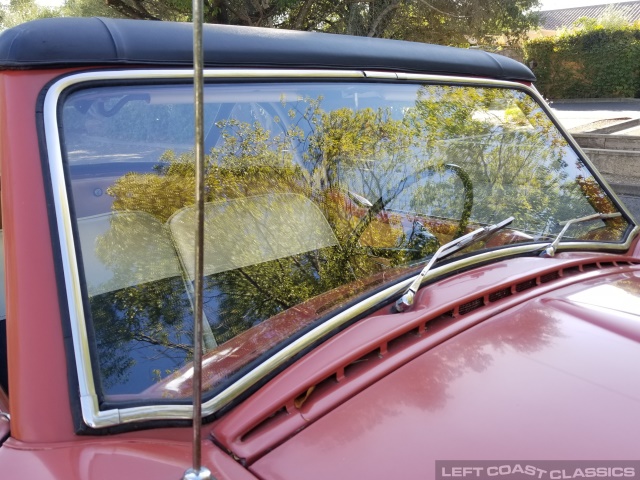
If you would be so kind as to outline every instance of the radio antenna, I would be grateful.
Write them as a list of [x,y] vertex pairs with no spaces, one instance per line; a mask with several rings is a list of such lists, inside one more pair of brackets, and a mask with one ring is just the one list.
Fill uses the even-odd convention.
[[195,304],[193,338],[194,342],[193,357],[193,415],[192,419],[193,427],[193,452],[192,467],[185,472],[182,480],[212,480],[212,473],[202,465],[201,445],[202,381],[202,363],[203,279],[204,216],[204,124],[203,91],[204,87],[203,74],[203,9],[202,0],[192,0],[193,28],[194,97],[195,123],[196,201],[197,214],[195,246],[195,281],[194,290]]

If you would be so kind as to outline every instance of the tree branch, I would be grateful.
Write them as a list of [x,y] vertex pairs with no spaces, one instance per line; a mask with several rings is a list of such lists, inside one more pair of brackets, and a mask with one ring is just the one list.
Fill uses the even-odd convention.
[[106,0],[106,5],[109,7],[114,9],[129,18],[138,19],[157,20],[161,19],[151,14],[145,10],[147,9],[139,10],[124,2],[123,0]]
[[241,268],[236,271],[243,277],[266,298],[270,298],[284,309],[288,309],[292,307],[292,305],[290,305],[275,296],[271,294],[272,292],[268,289],[266,289],[261,286],[249,275]]
[[470,18],[470,16],[466,15],[457,15],[446,12],[439,9],[431,4],[425,0],[417,0],[429,8],[439,13],[452,18],[462,19],[466,18]]
[[133,338],[136,340],[148,343],[152,345],[160,346],[170,348],[176,348],[184,351],[188,353],[188,354],[192,354],[193,352],[192,346],[178,343],[168,342],[163,342],[154,338],[151,336],[141,332],[137,332],[133,334]]
[[390,11],[395,9],[399,7],[400,0],[396,0],[395,2],[389,5],[384,9],[382,11],[374,21],[371,26],[367,35],[367,37],[373,37],[375,34],[378,26],[382,20]]
[[311,7],[315,0],[306,0],[304,4],[299,11],[293,24],[293,29],[298,30],[302,29],[302,23],[308,14]]

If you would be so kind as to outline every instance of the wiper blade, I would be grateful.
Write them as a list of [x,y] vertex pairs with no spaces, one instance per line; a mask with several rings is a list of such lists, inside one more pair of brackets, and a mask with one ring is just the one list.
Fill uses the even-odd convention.
[[428,263],[414,280],[409,287],[395,305],[397,311],[400,312],[406,311],[413,303],[415,295],[420,286],[423,279],[436,261],[456,252],[481,239],[505,227],[514,221],[514,217],[508,217],[507,219],[495,224],[477,229],[446,244],[441,246],[433,255]]
[[574,224],[593,220],[614,218],[623,216],[619,211],[615,213],[610,213],[606,214],[600,213],[573,219],[563,222],[564,226],[553,241],[545,248],[541,254],[541,256],[548,257],[553,257],[562,238],[570,226]]

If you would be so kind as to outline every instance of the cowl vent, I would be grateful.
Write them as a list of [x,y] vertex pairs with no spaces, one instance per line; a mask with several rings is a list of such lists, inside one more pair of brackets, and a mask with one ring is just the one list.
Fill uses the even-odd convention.
[[[275,382],[263,397],[256,395],[254,407],[262,404],[261,412],[250,420],[241,409],[230,424],[213,430],[216,440],[239,457],[248,465],[279,444],[348,399],[399,367],[450,338],[498,313],[536,296],[572,282],[571,277],[582,280],[605,269],[624,271],[640,263],[633,261],[592,261],[580,263],[565,261],[554,270],[538,269],[538,273],[509,284],[495,283],[493,287],[459,299],[459,304],[431,294],[443,286],[437,282],[423,288],[422,308],[390,317],[387,310],[355,324],[323,345],[311,355],[296,363],[281,379],[287,389]],[[461,282],[465,281],[463,272],[460,277]]]
[[484,306],[498,301],[511,296],[528,290],[537,286],[557,280],[561,278],[565,278],[582,273],[620,266],[633,265],[636,263],[624,261],[625,262],[595,262],[572,266],[548,272],[538,276],[530,278],[492,292],[485,296],[477,298],[461,304],[454,309],[456,315],[465,315]]

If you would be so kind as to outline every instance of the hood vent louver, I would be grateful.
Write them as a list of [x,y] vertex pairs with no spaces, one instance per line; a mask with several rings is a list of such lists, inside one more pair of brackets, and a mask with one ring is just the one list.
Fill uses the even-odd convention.
[[462,304],[458,307],[458,314],[463,315],[479,308],[485,305],[484,297],[480,297],[469,302]]
[[508,287],[489,294],[489,302],[494,302],[507,297],[511,296],[513,293],[510,287]]
[[533,278],[519,283],[515,285],[515,291],[519,293],[520,292],[527,290],[536,286],[537,284],[537,278]]
[[540,276],[540,283],[543,284],[557,279],[560,278],[560,272],[558,271],[554,271]]

